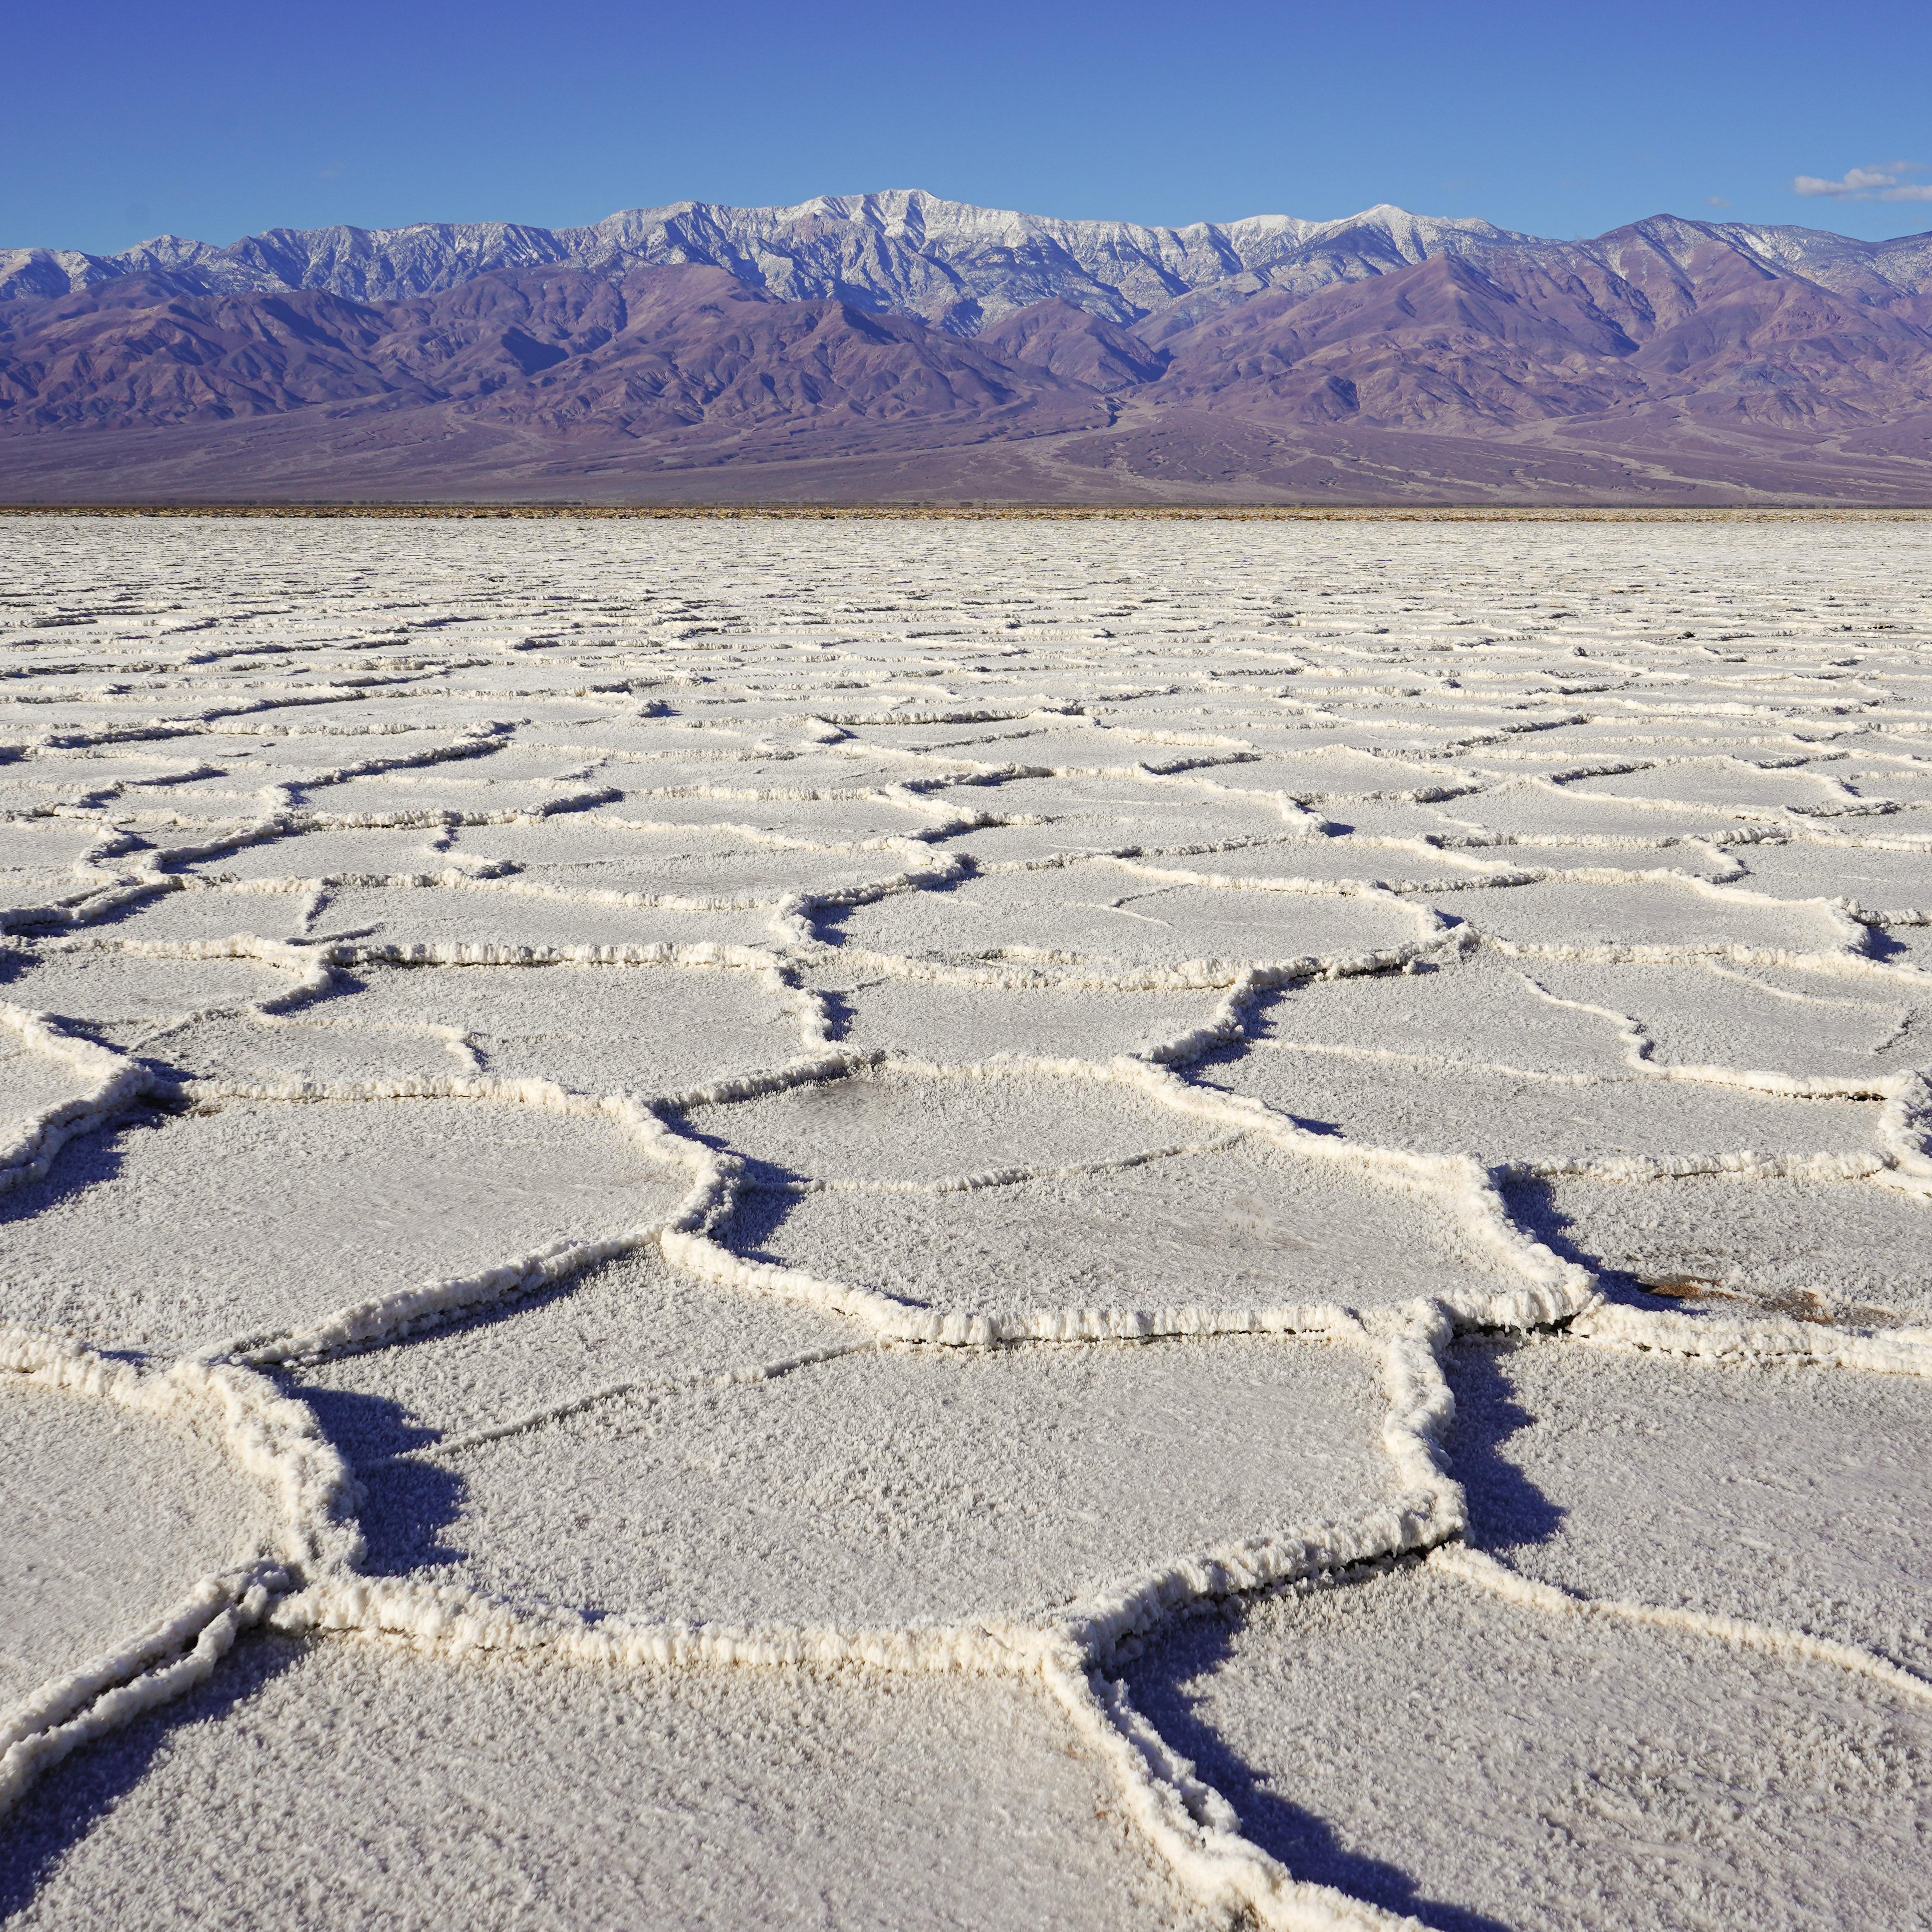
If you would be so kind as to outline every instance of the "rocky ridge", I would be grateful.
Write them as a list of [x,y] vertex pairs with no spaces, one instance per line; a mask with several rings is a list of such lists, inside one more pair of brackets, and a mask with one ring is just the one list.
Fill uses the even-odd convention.
[[665,265],[713,266],[784,300],[833,299],[910,314],[967,336],[1043,298],[1055,298],[1118,323],[1136,322],[1184,302],[1185,318],[1270,289],[1302,295],[1444,256],[1532,262],[1552,272],[1619,272],[1627,236],[1674,256],[1714,245],[1878,306],[1932,290],[1932,234],[1870,244],[1815,230],[1658,218],[1590,242],[1545,240],[1475,219],[1421,217],[1387,203],[1327,223],[1276,214],[1172,228],[1112,221],[1066,220],[973,206],[914,190],[819,198],[790,207],[746,208],[692,201],[618,212],[592,226],[550,229],[510,223],[420,224],[393,229],[271,230],[224,248],[164,234],[111,256],[46,248],[0,250],[0,300],[70,294],[132,275],[160,278],[176,294],[248,293],[311,289],[364,302],[439,293],[484,273],[568,266],[610,274]]
[[685,203],[560,231],[497,226],[271,232],[221,250],[164,237],[116,257],[0,255],[0,497],[363,492],[429,494],[663,494],[671,472],[700,472],[704,496],[993,496],[1046,500],[1226,494],[1250,500],[1580,495],[1588,500],[1932,501],[1932,235],[1869,244],[1815,231],[1652,218],[1588,242],[1558,242],[1384,208],[1328,224],[1277,218],[1164,230],[982,211],[910,192],[749,211]]

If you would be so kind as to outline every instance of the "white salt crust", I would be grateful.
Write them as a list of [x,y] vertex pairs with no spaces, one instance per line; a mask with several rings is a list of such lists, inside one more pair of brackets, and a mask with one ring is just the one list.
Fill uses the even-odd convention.
[[[0,628],[21,670],[0,706],[21,887],[0,914],[20,968],[0,1012],[11,1060],[31,1064],[3,1162],[10,1220],[4,1314],[30,1398],[158,1418],[268,1499],[251,1550],[110,1640],[76,1610],[49,1626],[91,1661],[34,1684],[4,1719],[0,1806],[43,1767],[133,1718],[154,1756],[129,1797],[92,1823],[77,1760],[29,1801],[64,1849],[28,1908],[66,1923],[141,1922],[128,1886],[185,1795],[245,1736],[293,1767],[200,1836],[210,1894],[244,1915],[254,1833],[307,1856],[332,1832],[273,1796],[397,1724],[482,1736],[530,1688],[561,1739],[624,1731],[488,1877],[382,1774],[404,1922],[446,1922],[479,1886],[594,1923],[563,1877],[581,1818],[650,1802],[633,1766],[690,1740],[686,1777],[741,1792],[730,1882],[746,1899],[817,1870],[833,1846],[848,1922],[1414,1924],[1438,1870],[1513,1874],[1536,1910],[1561,1912],[1567,1856],[1464,1778],[1452,1796],[1486,1814],[1406,1828],[1373,1870],[1290,1838],[1231,1750],[1269,1711],[1216,1672],[1215,1733],[1137,1684],[1214,1604],[1424,1552],[1370,1588],[1473,1612],[1476,1654],[1605,1645],[1656,1777],[1707,1764],[1682,1686],[1772,1713],[1772,1730],[1882,1726],[1864,1760],[1895,1802],[1832,1894],[1847,1922],[1889,1924],[1894,1837],[1922,1790],[1916,1748],[1884,1742],[1923,1721],[1916,1496],[1828,1446],[1862,1414],[1906,1441],[1932,1332],[1911,1272],[1932,1188],[1922,955],[1932,838],[1907,778],[1932,739],[1932,559],[1918,536],[1787,532],[1082,526],[310,526],[50,522]],[[1720,1470],[1745,1414],[1796,1448],[1812,1487],[1684,1490],[1671,1527],[1798,1552],[1691,1576],[1652,1537],[1599,1420],[1624,1414],[1683,1438],[1687,1469]],[[1808,1906],[1846,1842],[1779,1757],[1741,1828],[1713,1837],[1701,1924]],[[1561,1533],[1501,1534],[1517,1429],[1451,1394],[1476,1331],[1562,1330],[1510,1361],[1580,1362],[1529,1472],[1548,1470]],[[876,1788],[830,1756],[765,1761],[750,1742],[806,1717],[846,1736],[878,1726]],[[993,1843],[940,1906],[883,1850],[986,1826]],[[1431,1657],[1401,1630],[1324,1687],[1372,1698]],[[1324,1756],[1330,1840],[1358,1830],[1352,1744]],[[1553,1762],[1572,1748],[1562,1712],[1543,1712],[1525,1738]],[[274,584],[272,618],[238,607],[223,572]],[[1498,1736],[1479,1697],[1440,1697],[1442,1718]],[[439,1744],[417,1788],[475,1790]],[[348,1923],[340,1893],[302,1894],[304,1912]]]
[[1377,1901],[1385,1924],[1508,1925],[1543,1931],[1909,1925],[1918,1917],[1923,1868],[1922,1789],[1932,1714],[1924,1698],[1741,1629],[1726,1643],[1674,1624],[1586,1608],[1455,1547],[1421,1564],[1263,1599],[1238,1622],[1210,1616],[1180,1624],[1128,1671],[1142,1708],[1197,1745],[1212,1769],[1244,1791],[1270,1848]]
[[[166,1859],[172,1895],[196,1897],[199,1923],[220,1927],[441,1928],[452,1912],[562,1932],[632,1932],[640,1926],[903,1928],[1204,1928],[1214,1923],[1156,1860],[1091,1756],[1075,1753],[1060,1714],[1023,1684],[977,1674],[661,1666],[617,1672],[514,1657],[448,1658],[382,1642],[303,1642],[255,1637],[226,1662],[218,1706],[208,1687],[127,1741],[157,1753],[141,1780],[48,1874],[13,1922],[32,1927],[142,1928],[175,1923],[170,1898],[148,1881],[156,1861]],[[396,1767],[398,1790],[373,1813],[368,1802],[371,1761]],[[94,1798],[84,1761],[65,1780],[80,1805]]]

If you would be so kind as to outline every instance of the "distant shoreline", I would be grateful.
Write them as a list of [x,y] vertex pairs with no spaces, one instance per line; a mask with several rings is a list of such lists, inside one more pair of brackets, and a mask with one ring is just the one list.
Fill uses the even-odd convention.
[[473,520],[578,519],[580,520],[1180,520],[1628,523],[1915,520],[1932,519],[1932,504],[1917,506],[1077,506],[1045,504],[882,504],[656,505],[335,503],[0,504],[0,518],[46,517]]

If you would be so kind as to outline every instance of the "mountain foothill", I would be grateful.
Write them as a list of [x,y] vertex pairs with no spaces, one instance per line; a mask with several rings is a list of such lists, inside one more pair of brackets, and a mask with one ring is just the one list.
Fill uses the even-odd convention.
[[0,502],[536,500],[708,502],[1904,503],[1932,502],[1932,233],[1870,244],[1814,230],[1654,218],[1587,241],[1561,242],[1383,206],[1326,224],[1277,217],[1168,230],[983,210],[910,191],[750,210],[686,202],[562,230],[490,224],[272,231],[221,248],[164,236],[114,256],[44,249],[0,250]]

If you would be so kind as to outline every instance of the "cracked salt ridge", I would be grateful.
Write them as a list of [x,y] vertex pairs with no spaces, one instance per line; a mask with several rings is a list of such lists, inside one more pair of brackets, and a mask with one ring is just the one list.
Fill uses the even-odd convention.
[[142,1070],[112,1050],[69,1032],[64,1023],[12,1004],[0,1004],[0,1092],[4,1092],[8,1112],[0,1130],[0,1192],[42,1178],[65,1142],[97,1127],[146,1091],[150,1083]]
[[672,956],[656,964],[400,966],[374,962],[332,969],[320,995],[243,1030],[222,1022],[172,1031],[147,1042],[146,1050],[189,1076],[238,1082],[372,1080],[399,1071],[428,1078],[458,1072],[550,1081],[580,1094],[618,1090],[641,1096],[673,1096],[823,1048],[824,1014],[818,1000],[790,985],[774,968]]
[[[1411,1500],[1374,1513],[1357,1524],[1312,1533],[1284,1533],[1240,1550],[1186,1560],[1113,1593],[1108,1607],[1071,1625],[1086,1654],[1098,1657],[1168,1609],[1204,1592],[1244,1588],[1453,1534],[1460,1520],[1457,1501],[1429,1456],[1425,1440],[1444,1413],[1444,1393],[1430,1354],[1447,1336],[1442,1324],[1414,1330],[1412,1315],[1400,1315],[1382,1347],[1394,1408],[1384,1427],[1385,1438],[1399,1467],[1420,1486]],[[1104,1684],[1090,1688],[1079,1678],[1078,1663],[1060,1653],[1036,1652],[1046,1681],[1076,1720],[1086,1744],[1114,1768],[1129,1808],[1154,1842],[1204,1897],[1250,1906],[1269,1922],[1298,1924],[1384,1922],[1373,1910],[1355,1906],[1336,1894],[1298,1884],[1251,1846],[1227,1834],[1232,1814],[1188,1773]],[[561,1647],[577,1654],[607,1656],[729,1655],[746,1660],[788,1655],[943,1660],[975,1653],[961,1633],[935,1632],[931,1645],[907,1647],[884,1631],[846,1640],[824,1632],[751,1640],[716,1633],[683,1648],[675,1633],[643,1631],[614,1646],[598,1644],[568,1619],[546,1629],[541,1621],[508,1622],[478,1600],[447,1595],[427,1600],[400,1586],[378,1594],[310,1594],[311,1604],[336,1604],[336,1611],[302,1612],[294,1620],[313,1625],[316,1615],[388,1622],[392,1628],[458,1633],[461,1645],[484,1641]],[[1863,1366],[1910,1373],[1922,1372],[1926,1352],[1907,1336],[1874,1336],[1785,1322],[1642,1314],[1628,1308],[1596,1307],[1576,1324],[1598,1340],[1718,1360],[1780,1359]],[[1189,985],[1226,989],[1217,1018],[1184,1037],[1145,1049],[1151,1058],[1177,1064],[1239,1036],[1247,1003],[1257,991],[1330,962],[1275,963],[1258,974],[1200,964],[1149,967],[1123,962],[1106,968],[1047,962],[953,967],[876,957],[856,963],[935,988],[949,985],[968,988]],[[1576,1298],[1588,1283],[1546,1254],[1514,1241],[1496,1221],[1491,1227],[1512,1267],[1540,1279],[1544,1287],[1505,1309],[1465,1310],[1463,1318],[1530,1318],[1581,1305]],[[1881,1112],[1888,1143],[1902,1155],[1910,1152],[1915,1126],[1904,1088],[1890,1093]],[[1354,814],[1382,831],[1411,830],[1417,808],[1371,800]],[[681,1222],[716,1209],[725,1174],[716,1168],[695,1189]],[[1759,1630],[1750,1641],[1786,1654],[1803,1654],[1804,1645],[1778,1633]],[[681,1225],[671,1241],[699,1263],[716,1258]],[[1161,667],[1206,668],[1190,646],[1166,652]],[[872,1320],[895,1318],[875,1300],[854,1300],[851,1309]],[[1456,1185],[1480,1210],[1484,1191],[1465,1168]],[[638,948],[629,956],[668,964],[663,948]],[[1805,963],[1845,974],[1842,954]],[[334,949],[339,964],[356,964],[355,947]],[[1891,969],[1888,991],[1916,976]],[[1466,947],[1437,948],[1439,958],[1466,957]],[[1832,1652],[1833,1662],[1859,1669],[1857,1658]],[[1389,683],[1386,692],[1421,693],[1421,687]],[[1508,731],[1520,729],[1505,712],[1494,717]],[[1324,568],[1333,567],[1334,545],[1324,550]],[[1553,1598],[1550,1606],[1567,1612],[1569,1600]],[[1381,595],[1386,571],[1378,566],[1376,591]],[[933,1339],[966,1340],[971,1326],[955,1338],[942,1331]],[[1641,1042],[1631,1031],[1624,1042],[1632,1050]],[[1358,967],[1374,964],[1372,956],[1348,962]],[[1377,641],[1372,651],[1386,657],[1390,649]],[[835,1058],[819,1077],[841,1070]],[[488,674],[481,669],[460,674],[472,680]],[[770,1278],[743,1284],[771,1288]],[[1628,674],[1619,666],[1611,670],[1610,681]],[[1283,655],[1279,665],[1292,671],[1293,662]],[[1688,1073],[1702,1078],[1709,1069],[1690,1068]],[[1869,970],[1863,960],[1856,960],[1853,970]],[[1500,556],[1508,540],[1490,548]],[[1554,712],[1540,722],[1561,723]],[[366,720],[372,706],[358,706]],[[1650,706],[1660,717],[1670,710]]]
[[1399,964],[1447,941],[1444,924],[1426,908],[1370,888],[1314,884],[1305,892],[1260,892],[1164,884],[1140,877],[1108,860],[1080,860],[1040,871],[992,874],[944,889],[901,892],[836,916],[840,942],[860,950],[942,960],[1003,958],[1046,963],[1088,960],[1179,967],[1206,962],[1265,966],[1305,960],[1312,970],[1350,959]]
[[[0,1273],[10,1313],[44,1328],[176,1352],[250,1350],[267,1359],[374,1338],[440,1313],[542,1284],[646,1238],[689,1190],[690,1180],[651,1118],[634,1106],[574,1099],[559,1088],[454,1076],[439,1082],[401,1083],[316,1094],[298,1086],[260,1096],[188,1089],[200,1103],[180,1120],[157,1114],[65,1147],[42,1179],[16,1186],[0,1203],[11,1229]],[[236,1184],[184,1226],[178,1200],[213,1162]],[[376,1106],[392,1106],[386,1130],[369,1118]]]
[[[134,1549],[94,1547],[38,1566],[31,1547],[13,1579],[7,1610],[10,1646],[26,1647],[16,1670],[55,1670],[0,1713],[0,1815],[10,1809],[37,1775],[80,1746],[115,1730],[205,1681],[242,1631],[260,1621],[272,1598],[310,1574],[340,1574],[360,1556],[362,1543],[350,1512],[358,1498],[345,1466],[301,1405],[281,1399],[260,1377],[236,1366],[186,1360],[161,1367],[98,1354],[70,1340],[0,1327],[0,1402],[72,1405],[37,1434],[36,1462],[58,1484],[65,1470],[61,1437],[83,1440],[91,1472],[143,1429],[202,1463],[212,1455],[228,1467],[212,1476],[198,1466],[194,1476],[196,1503],[222,1509],[220,1529],[151,1494],[145,1497]],[[76,1662],[76,1648],[156,1599],[161,1568],[181,1576],[222,1536],[226,1565],[194,1580],[158,1619],[121,1625],[118,1642]],[[76,1498],[70,1489],[47,1502],[52,1522],[87,1518],[98,1530],[124,1509],[123,1498]],[[80,1605],[47,1610],[38,1600],[54,1588],[84,1592]]]
[[[16,1830],[32,1850],[84,1833],[62,1856],[43,1852],[41,1886],[13,1922],[22,1925],[158,1926],[167,1908],[149,1880],[158,1858],[220,1926],[280,1923],[439,1928],[454,1910],[565,1932],[658,1924],[734,1928],[823,1921],[854,1928],[1150,1928],[1171,1932],[1216,1924],[1158,1863],[1092,1756],[1076,1751],[1066,1720],[1027,1684],[977,1674],[858,1674],[847,1668],[777,1672],[676,1664],[615,1673],[521,1658],[424,1656],[399,1643],[310,1643],[268,1637],[244,1645],[213,1685],[50,1779],[20,1811]],[[393,1767],[371,1811],[370,1764]],[[338,1849],[317,1864],[319,1840]]]
[[175,1608],[206,1576],[239,1572],[274,1552],[279,1524],[270,1498],[224,1460],[219,1443],[198,1438],[176,1414],[111,1401],[88,1400],[20,1372],[11,1361],[0,1372],[0,1448],[8,1470],[8,1560],[0,1575],[0,1710],[10,1712],[40,1684],[66,1679]]
[[724,1375],[609,1396],[530,1426],[414,1451],[406,1471],[364,1470],[373,1511],[421,1492],[426,1469],[453,1469],[462,1486],[454,1519],[417,1547],[385,1542],[388,1566],[530,1605],[548,1603],[661,1620],[732,1624],[926,1625],[992,1617],[1036,1622],[1199,1544],[1240,1544],[1285,1523],[1350,1519],[1389,1498],[1395,1488],[1380,1440],[1377,1360],[1366,1345],[1236,1339],[1132,1347],[844,1352],[754,1380]]
[[1426,1563],[1258,1600],[1241,1615],[1184,1621],[1128,1667],[1136,1703],[1232,1800],[1244,1830],[1292,1869],[1424,1926],[1526,1928],[1892,1927],[1916,1923],[1924,1870],[1920,1804],[1932,1751],[1932,1708],[1830,1663],[1763,1653],[1684,1630],[1515,1601],[1473,1579],[1444,1553]]
[[[1109,1064],[1009,1060],[958,1069],[899,1062],[886,1070],[886,1105],[860,1126],[862,1137],[890,1136],[884,1161],[861,1148],[828,1173],[793,1175],[766,1161],[747,1172],[735,1154],[716,1157],[710,1198],[684,1212],[662,1238],[672,1262],[704,1276],[856,1316],[886,1339],[959,1342],[1328,1330],[1354,1305],[1380,1305],[1427,1292],[1469,1319],[1509,1324],[1574,1315],[1588,1298],[1588,1276],[1508,1224],[1487,1174],[1467,1158],[1419,1156],[1330,1142],[1253,1102],[1187,1085],[1155,1064],[1123,1058]],[[1087,1159],[934,1174],[915,1110],[910,1163],[899,1154],[905,1132],[892,1102],[942,1096],[946,1085],[1010,1096],[1030,1083],[1059,1083],[1128,1102],[1125,1120],[1139,1141]],[[1202,1185],[1190,1161],[1223,1154],[1248,1137],[1235,1167],[1244,1189],[1228,1215],[1210,1210],[1191,1230],[1229,1250],[1225,1274],[1209,1284],[1229,1291],[1232,1306],[1183,1299],[1198,1266],[1188,1250],[1145,1253],[1150,1231]],[[802,1066],[720,1100],[794,1090],[797,1097],[746,1120],[750,1141],[784,1154],[800,1144],[797,1108],[814,1105],[810,1069]],[[1104,1202],[1101,1226],[1079,1222],[1070,1256],[1054,1252],[1053,1208],[1072,1209],[1058,1184],[1077,1181],[1083,1203]],[[1096,1288],[1141,1294],[1140,1306],[1052,1304],[1052,1298]],[[846,1057],[836,1057],[818,1076],[844,1074],[846,1095],[867,1095],[872,1084]],[[1148,1102],[1191,1134],[1149,1146]],[[1391,1237],[1420,1232],[1429,1256],[1419,1268]],[[736,1132],[730,1113],[699,1110],[710,1138]],[[860,1269],[873,1262],[881,1286],[849,1277],[854,1252]],[[1275,1258],[1286,1238],[1300,1250],[1285,1264]],[[1115,1198],[1119,1175],[1143,1184]],[[803,1139],[818,1139],[821,1122],[807,1118]],[[1127,1229],[1132,1250],[1108,1253]],[[1050,1136],[1034,1150],[1054,1160]],[[1353,1218],[1346,1240],[1337,1211]]]
[[[1532,1580],[1590,1598],[1629,1597],[1716,1616],[1770,1621],[1828,1642],[1850,1642],[1932,1681],[1932,1478],[1922,1450],[1932,1392],[1922,1377],[1850,1375],[1767,1362],[1742,1375],[1713,1360],[1687,1360],[1563,1340],[1465,1337],[1444,1358],[1457,1407],[1443,1453],[1467,1490],[1470,1541]],[[1832,1526],[1828,1540],[1813,1534],[1821,1521]]]
[[1932,1202],[1923,1176],[1890,1168],[1868,1176],[1856,1159],[1784,1162],[1768,1156],[1680,1156],[1671,1160],[1600,1160],[1576,1169],[1554,1165],[1502,1177],[1512,1216],[1562,1253],[1615,1279],[1622,1293],[1644,1291],[1728,1316],[1756,1307],[1807,1321],[1831,1321],[1860,1328],[1932,1324]]

